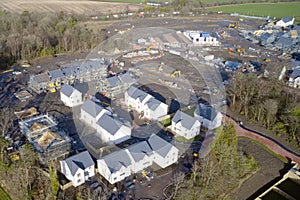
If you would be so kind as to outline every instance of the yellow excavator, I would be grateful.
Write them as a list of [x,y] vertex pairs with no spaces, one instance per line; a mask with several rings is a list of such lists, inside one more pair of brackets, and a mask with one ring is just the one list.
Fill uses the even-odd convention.
[[179,76],[181,75],[181,71],[178,69],[175,70],[169,75],[174,78],[176,76],[180,77]]
[[234,29],[238,28],[238,22],[234,22],[236,23],[232,23],[228,25],[228,28],[234,28]]

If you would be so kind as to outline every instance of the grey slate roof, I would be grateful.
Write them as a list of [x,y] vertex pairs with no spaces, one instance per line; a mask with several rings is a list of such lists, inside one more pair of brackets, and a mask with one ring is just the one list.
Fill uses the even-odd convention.
[[131,165],[131,161],[129,156],[125,150],[121,150],[114,152],[102,158],[104,160],[110,171],[112,173],[119,171],[122,167],[122,166],[127,167]]
[[65,76],[69,76],[74,75],[77,73],[77,67],[76,66],[72,66],[70,67],[66,67],[62,69],[62,70],[65,75]]
[[99,119],[97,122],[97,124],[108,132],[113,135],[117,133],[117,132],[120,128],[121,126],[121,122],[117,119],[116,119],[111,116],[107,114],[103,114]]
[[47,72],[40,74],[34,76],[35,79],[37,83],[41,83],[50,81],[50,78]]
[[127,72],[123,74],[121,74],[119,75],[119,79],[124,83],[134,83],[135,82],[133,78],[132,78],[128,72]]
[[60,92],[62,93],[68,97],[70,97],[72,94],[76,89],[71,86],[67,84],[63,85]]
[[294,78],[300,77],[300,68],[297,68],[293,70],[291,74],[291,77]]
[[196,113],[204,118],[209,120],[212,121],[214,120],[218,113],[218,111],[214,108],[212,106],[200,103],[198,107],[195,111]]
[[120,85],[121,83],[117,76],[114,76],[107,78],[108,83],[113,87],[116,87]]
[[293,20],[293,17],[291,17],[285,16],[287,17],[283,17],[282,20],[282,21],[286,23]]
[[93,117],[97,117],[97,116],[104,108],[94,102],[90,100],[86,100],[82,106],[81,109],[82,110],[86,112],[92,116]]
[[144,141],[132,145],[127,148],[134,160],[137,162],[143,159],[146,155],[149,156],[153,154],[153,152],[149,145],[146,141]]
[[58,70],[49,71],[48,73],[52,80],[53,79],[61,78],[65,77],[65,76],[62,71],[61,69],[56,69]]
[[92,159],[88,151],[83,151],[85,152],[82,152],[73,156],[69,157],[68,158],[64,160],[69,168],[72,175],[73,176],[75,175],[79,168],[84,170],[85,169],[93,165],[94,165],[94,161]]
[[172,119],[172,122],[176,123],[180,122],[184,128],[191,129],[197,120],[193,117],[189,115],[178,110]]
[[173,145],[168,142],[160,137],[154,134],[155,135],[150,136],[148,140],[147,141],[150,146],[152,150],[159,154],[163,157],[164,157],[168,154],[170,150],[173,146]]
[[133,86],[131,86],[127,91],[128,95],[134,99],[138,99],[139,97],[140,101],[143,101],[146,97],[148,94],[145,92]]
[[148,107],[150,110],[155,111],[159,106],[162,102],[161,102],[153,97],[151,98],[145,103]]

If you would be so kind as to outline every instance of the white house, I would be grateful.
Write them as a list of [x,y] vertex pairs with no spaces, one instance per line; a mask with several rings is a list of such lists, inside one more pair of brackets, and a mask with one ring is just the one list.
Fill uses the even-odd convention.
[[281,27],[286,27],[290,26],[294,24],[294,17],[283,17],[283,18],[275,23],[276,26]]
[[85,151],[70,157],[62,161],[60,161],[61,168],[61,172],[65,175],[68,180],[72,181],[74,187],[76,187],[82,184],[91,177],[95,175],[94,161],[92,159],[90,155],[87,151]]
[[154,156],[153,152],[149,145],[146,141],[144,141],[132,145],[127,148],[126,150],[128,153],[131,159],[132,163],[132,167],[131,169],[133,173],[139,172],[140,171],[152,165],[153,164]]
[[112,113],[101,106],[90,100],[86,100],[82,106],[81,107],[81,117],[80,115],[81,120],[90,126],[95,129],[97,129],[97,122],[102,115],[105,114],[110,114]]
[[60,91],[60,94],[61,100],[66,106],[71,107],[77,106],[82,104],[83,102],[82,93],[78,90],[71,86],[67,84],[63,85]]
[[185,37],[187,37],[193,44],[198,45],[209,45],[216,46],[220,44],[215,37],[212,37],[209,33],[197,31],[184,31],[183,33]]
[[152,96],[141,90],[133,86],[131,86],[125,93],[125,102],[128,107],[131,108],[135,109],[136,111],[141,112],[144,110],[144,106],[145,102],[151,98]]
[[111,115],[107,114],[103,114],[98,120],[96,123],[96,126],[97,132],[100,136],[103,141],[104,142],[109,143],[113,143],[117,144],[129,139],[131,135],[131,128],[123,124],[120,120],[115,118]]
[[123,180],[127,177],[131,175],[131,168],[132,162],[129,156],[127,151],[123,150],[119,150],[119,151],[114,152],[105,156],[102,158],[97,160],[97,165],[99,174],[103,176],[110,184],[114,184],[115,183]]
[[178,156],[179,150],[174,146],[170,143],[160,137],[156,135],[152,135],[147,141],[154,154],[153,158],[153,162],[154,162],[158,165],[163,168],[165,168],[177,162],[178,160]]
[[125,93],[125,101],[126,105],[130,108],[132,108],[141,113],[143,113],[143,117],[156,120],[160,117],[166,115],[168,111],[168,106],[164,103],[156,99],[152,96],[141,90],[133,86],[131,86]]
[[295,68],[290,75],[289,80],[289,86],[296,88],[300,88],[300,68]]
[[200,130],[201,124],[196,118],[189,115],[178,110],[172,119],[171,130],[177,134],[177,135],[185,137],[186,139],[190,139],[193,138],[200,133]]
[[210,105],[208,105],[200,103],[194,112],[194,117],[200,121],[202,125],[203,126],[210,130],[212,130],[220,126],[221,126],[223,115],[218,111]]

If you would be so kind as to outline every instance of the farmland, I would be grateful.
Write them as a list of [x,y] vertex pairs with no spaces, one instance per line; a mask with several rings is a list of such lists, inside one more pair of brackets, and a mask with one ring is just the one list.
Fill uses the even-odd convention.
[[293,17],[299,16],[300,4],[300,2],[289,2],[287,3],[278,3],[274,4],[270,3],[248,4],[220,6],[208,8],[209,12],[210,11],[216,12],[221,11],[224,13],[235,13],[254,16],[261,16],[265,17],[267,16],[280,18],[286,16],[295,16]]
[[136,11],[143,7],[138,4],[121,3],[115,2],[116,3],[110,2],[90,1],[74,0],[17,0],[13,1],[9,0],[0,0],[0,10],[5,10],[13,12],[21,13],[25,10],[31,12],[58,12],[62,11],[66,13],[73,14],[95,15],[96,14],[107,14],[124,12],[129,10],[132,11]]
[[11,199],[8,194],[4,191],[2,187],[0,187],[0,199],[3,200],[11,200]]

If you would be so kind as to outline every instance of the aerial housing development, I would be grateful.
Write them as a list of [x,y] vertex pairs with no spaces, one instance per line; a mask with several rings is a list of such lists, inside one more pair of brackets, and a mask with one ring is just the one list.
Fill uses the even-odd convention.
[[300,52],[300,3],[283,1],[279,3],[246,2],[184,0],[174,1],[103,2],[82,0],[31,1],[27,2],[2,0],[0,6],[0,200],[18,199],[79,199],[86,200],[107,199],[112,200],[175,199],[221,199],[292,200],[300,199]]

